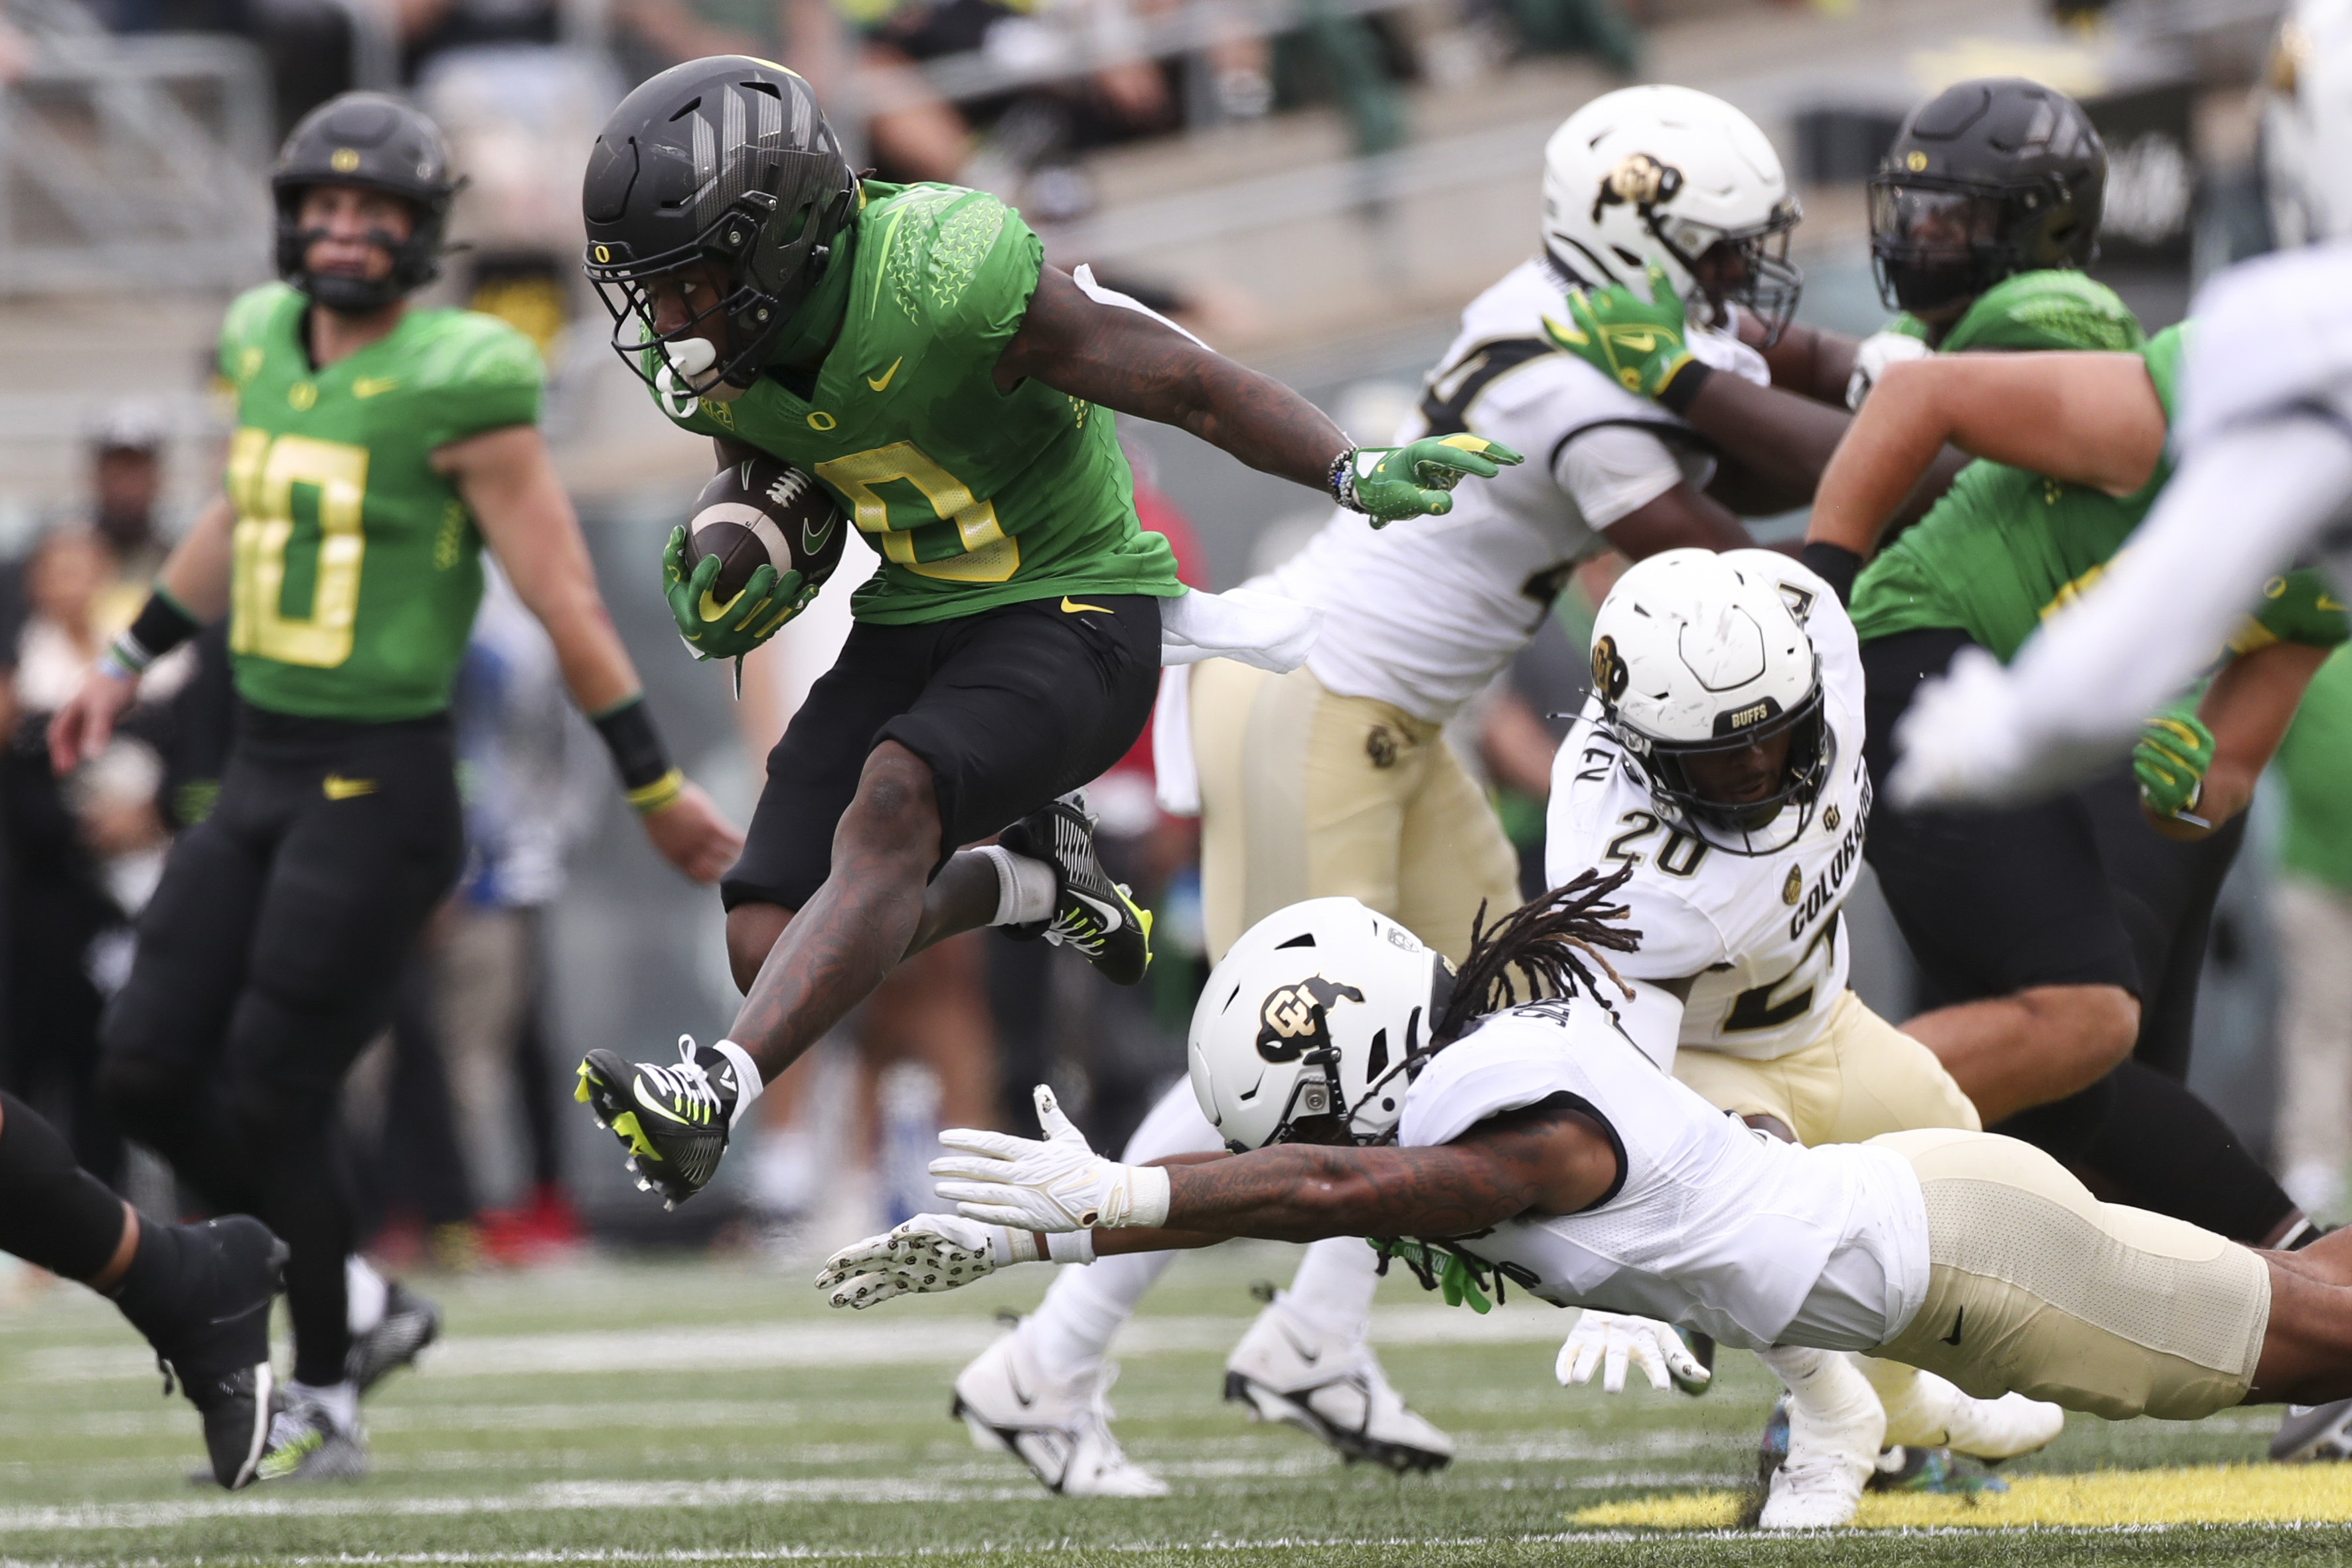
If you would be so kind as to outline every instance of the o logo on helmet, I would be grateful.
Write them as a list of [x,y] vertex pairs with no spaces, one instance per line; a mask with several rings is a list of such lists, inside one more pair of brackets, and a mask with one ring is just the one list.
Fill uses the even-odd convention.
[[1623,695],[1629,680],[1626,666],[1619,656],[1612,637],[1604,635],[1595,640],[1591,652],[1591,665],[1593,688],[1608,702],[1613,704]]
[[593,255],[596,261],[600,264],[609,264],[611,258],[609,247],[601,244],[593,247]]
[[1927,167],[1928,161],[1927,154],[1922,151],[1914,149],[1906,157],[1906,166],[1908,171],[1914,173],[1923,172]]
[[349,174],[358,170],[361,161],[360,154],[353,148],[344,147],[334,150],[330,159],[331,167],[337,173]]
[[833,415],[822,410],[811,411],[805,419],[810,428],[822,432],[830,432],[837,427],[837,420]]
[[1269,1063],[1296,1061],[1309,1046],[1330,1045],[1327,1011],[1340,1001],[1365,1002],[1364,994],[1358,988],[1314,975],[1293,985],[1280,986],[1266,996],[1260,1008],[1260,1028],[1255,1044],[1259,1056]]

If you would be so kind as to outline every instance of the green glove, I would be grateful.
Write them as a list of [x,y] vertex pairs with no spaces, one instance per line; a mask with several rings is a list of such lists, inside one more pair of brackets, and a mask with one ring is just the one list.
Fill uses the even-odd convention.
[[1648,299],[1620,284],[1594,290],[1572,290],[1565,297],[1570,323],[1544,318],[1545,333],[1557,347],[1587,362],[1630,392],[1656,399],[1681,372],[1697,363],[1686,345],[1686,312],[1662,268],[1654,264],[1647,269]]
[[1426,437],[1398,448],[1361,447],[1347,455],[1340,500],[1370,517],[1375,529],[1398,520],[1451,511],[1451,490],[1464,475],[1491,479],[1504,468],[1523,462],[1522,456],[1497,442],[1464,433],[1442,437]]
[[1445,1258],[1440,1279],[1441,1294],[1446,1305],[1456,1306],[1467,1303],[1475,1313],[1485,1314],[1491,1310],[1492,1303],[1481,1289],[1476,1276],[1462,1258],[1449,1254]]
[[2168,713],[2147,721],[2131,756],[2143,808],[2158,816],[2193,821],[2191,815],[2200,801],[2204,775],[2214,759],[2215,744],[2211,731],[2191,714]]
[[703,558],[688,576],[682,566],[687,530],[675,528],[662,555],[665,593],[682,637],[699,659],[739,658],[758,647],[814,598],[817,589],[796,570],[779,575],[771,564],[756,569],[743,589],[723,605],[714,601],[711,591],[722,564],[716,555]]

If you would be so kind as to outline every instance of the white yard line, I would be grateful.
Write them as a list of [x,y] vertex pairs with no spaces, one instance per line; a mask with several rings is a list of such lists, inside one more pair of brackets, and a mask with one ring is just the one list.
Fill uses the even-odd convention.
[[[426,1351],[422,1369],[433,1379],[628,1372],[827,1369],[959,1363],[976,1355],[1004,1331],[992,1318],[973,1316],[718,1324],[686,1330],[625,1330],[485,1336],[456,1335]],[[1383,1347],[1551,1342],[1563,1336],[1572,1321],[1566,1313],[1529,1300],[1482,1316],[1465,1308],[1423,1305],[1380,1309],[1374,1313],[1373,1342]],[[1121,1333],[1114,1352],[1122,1358],[1173,1353],[1211,1353],[1228,1351],[1248,1326],[1245,1318],[1202,1315],[1139,1318]],[[78,1382],[99,1378],[153,1377],[152,1354],[128,1344],[46,1348],[25,1354],[15,1376],[28,1382]]]

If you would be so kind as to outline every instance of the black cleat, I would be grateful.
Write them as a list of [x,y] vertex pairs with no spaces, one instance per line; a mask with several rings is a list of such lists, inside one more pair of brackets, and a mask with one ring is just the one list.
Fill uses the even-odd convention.
[[626,1163],[643,1190],[658,1190],[669,1208],[694,1195],[711,1179],[728,1145],[739,1094],[733,1062],[714,1048],[698,1047],[690,1036],[680,1036],[677,1064],[630,1063],[611,1050],[593,1050],[580,1064],[574,1099],[589,1105],[599,1125],[614,1132],[630,1152]]
[[354,1335],[347,1353],[346,1374],[362,1396],[390,1373],[413,1364],[423,1349],[437,1338],[442,1320],[437,1305],[397,1282],[388,1282],[383,1313],[377,1324],[364,1334]]
[[183,1228],[194,1260],[181,1297],[179,1320],[149,1333],[170,1393],[174,1380],[200,1415],[214,1479],[227,1489],[239,1489],[255,1480],[270,1423],[274,1383],[269,1356],[269,1312],[290,1250],[257,1219],[238,1215]]
[[1083,789],[1064,795],[1004,830],[998,842],[1009,851],[1052,864],[1057,878],[1056,910],[1043,925],[1004,928],[1011,934],[1024,938],[1042,934],[1050,943],[1071,945],[1112,983],[1129,986],[1140,983],[1150,966],[1152,913],[1134,902],[1128,887],[1109,879],[1095,852],[1095,816],[1088,813]]

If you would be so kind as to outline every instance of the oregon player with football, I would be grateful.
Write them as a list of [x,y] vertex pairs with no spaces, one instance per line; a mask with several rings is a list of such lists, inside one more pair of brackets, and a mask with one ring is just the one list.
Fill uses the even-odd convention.
[[[1250,632],[1178,584],[1167,542],[1139,528],[1113,411],[1177,424],[1257,468],[1319,489],[1378,523],[1445,510],[1460,477],[1491,477],[1517,455],[1469,433],[1361,450],[1296,393],[1217,355],[1152,313],[1045,262],[1037,236],[994,196],[952,186],[866,182],[849,169],[807,83],[772,63],[724,56],[677,66],[638,87],[613,113],[592,153],[583,187],[587,271],[615,316],[614,345],[680,427],[714,437],[722,465],[764,451],[812,473],[884,560],[855,601],[856,629],[773,751],[743,856],[723,880],[730,963],[747,994],[726,1039],[651,1064],[595,1051],[582,1065],[580,1097],[624,1141],[641,1176],[676,1204],[710,1179],[736,1121],[759,1093],[911,951],[984,923],[1021,927],[1071,942],[1114,981],[1137,982],[1149,963],[1149,920],[1101,870],[1074,792],[1124,754],[1142,730],[1155,696],[1163,640],[1249,647]],[[665,557],[667,591],[683,636],[705,658],[739,657],[796,612],[811,587],[799,572],[763,567],[723,604],[713,597],[717,556],[687,566],[680,536]]]
[[[2301,1222],[2289,1199],[2184,1084],[2195,996],[2213,902],[2244,827],[2232,823],[2200,843],[2166,842],[2144,826],[2138,777],[2120,766],[2043,826],[1923,823],[1882,802],[1866,851],[1937,1005],[1903,1025],[1942,1058],[1989,1121],[2062,1100],[2011,1129],[2118,1182],[2134,1202],[2252,1242],[2275,1237]],[[2106,158],[2086,115],[2055,90],[2011,78],[1958,84],[1911,112],[1872,184],[1873,249],[1885,292],[1906,313],[1863,346],[1800,328],[1784,337],[1772,389],[1711,374],[1682,346],[1679,302],[1620,288],[1570,297],[1555,339],[1666,404],[1724,447],[1821,474],[1853,417],[1828,403],[1863,399],[1906,359],[1984,357],[1972,351],[2139,351],[2146,336],[2119,298],[2079,271],[2095,255]],[[1954,489],[1968,455],[1943,447],[1912,468],[1913,486],[1864,534],[1810,530],[1802,557],[1851,602],[1868,676],[1872,777],[1883,784],[1894,719],[1922,676],[1936,674],[1991,598],[2033,609],[2055,603],[2111,552],[2128,523],[2053,540],[2048,499],[1976,469]],[[2245,715],[2300,694],[2299,638],[2336,635],[2324,616],[2242,662],[2215,700]],[[2137,767],[2176,806],[2210,761],[2210,741],[2186,712],[2144,738]],[[2222,758],[2224,774],[2276,742],[2252,732]],[[2042,936],[2027,941],[2006,910],[2021,897]],[[1880,531],[1902,530],[1864,569]],[[1976,845],[1969,855],[1948,854],[1954,834]],[[2165,825],[2175,837],[2199,837],[2176,818]]]
[[49,749],[61,772],[100,750],[147,665],[224,613],[238,700],[236,735],[213,811],[179,837],[140,923],[132,970],[102,1024],[100,1087],[125,1130],[156,1148],[215,1211],[257,1215],[286,1242],[296,1363],[258,1471],[263,1479],[352,1475],[365,1467],[357,1397],[433,1333],[431,1308],[398,1295],[373,1332],[354,1340],[345,1277],[353,1224],[330,1150],[337,1096],[349,1064],[390,1018],[394,986],[416,932],[456,880],[464,847],[446,704],[480,594],[486,543],[552,638],[569,689],[604,738],[649,839],[682,872],[713,880],[740,839],[663,753],[633,668],[604,612],[577,523],[537,426],[541,374],[535,349],[504,322],[467,310],[412,309],[407,297],[436,276],[453,182],[438,129],[396,99],[352,92],[317,109],[290,133],[273,174],[279,281],[247,292],[227,311],[217,366],[237,398],[225,489],[174,549],[142,612],[51,724]]

